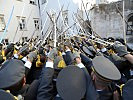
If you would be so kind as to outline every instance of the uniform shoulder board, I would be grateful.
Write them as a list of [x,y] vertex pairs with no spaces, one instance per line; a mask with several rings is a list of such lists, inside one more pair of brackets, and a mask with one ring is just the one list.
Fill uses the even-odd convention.
[[0,90],[0,100],[16,100],[14,96],[10,93],[5,91],[6,90]]

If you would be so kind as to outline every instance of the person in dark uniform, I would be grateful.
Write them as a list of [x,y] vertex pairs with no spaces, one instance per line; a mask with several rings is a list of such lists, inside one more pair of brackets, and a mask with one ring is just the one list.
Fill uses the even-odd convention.
[[[127,47],[118,41],[116,41],[113,46],[114,50],[117,54],[119,57],[124,58],[125,62],[127,62],[125,65],[127,66],[124,66],[124,71],[127,79],[128,79],[132,78],[133,74],[133,55],[129,52],[127,51]],[[122,67],[123,69],[123,66],[119,66]]]
[[[56,84],[56,88],[54,87],[54,84],[53,84],[53,76],[54,76],[54,66],[53,65],[55,64],[53,63],[55,56],[57,54],[57,52],[55,48],[50,52],[50,54],[48,55],[48,61],[46,62],[46,66],[43,68],[42,74],[40,80],[39,80],[40,84],[38,88],[38,93],[37,93],[37,100],[52,100],[53,98],[54,100],[62,100],[63,98],[64,100],[69,100],[70,99],[70,100],[78,100],[79,99],[80,100],[80,98],[82,98],[83,99],[84,98],[85,100],[97,100],[98,96],[97,92],[96,91],[93,85],[90,75],[88,73],[84,65],[81,63],[81,59],[76,59],[77,57],[76,55],[75,58],[74,58],[77,63],[77,66],[68,66],[68,67],[78,67],[79,69],[83,69],[80,71],[85,74],[83,74],[85,77],[84,77],[85,79],[84,81],[85,81],[85,84],[86,84],[86,90],[84,90],[82,86],[80,86],[81,84],[80,83],[81,82],[80,79],[82,79],[82,78],[80,78],[80,75],[78,75],[78,73],[76,75],[78,75],[77,77],[79,77],[79,81],[75,79],[76,83],[72,83],[73,82],[67,81],[67,79],[69,80],[74,80],[73,78],[72,75],[70,75],[70,73],[69,74],[70,76],[66,76],[65,75],[62,77],[61,78],[65,79],[64,77],[68,77],[66,80],[66,81],[63,82],[62,81],[59,81],[60,79],[59,77],[61,76],[59,75],[57,79],[57,84]],[[83,92],[82,93],[83,93],[83,97],[79,97],[78,92],[81,93],[82,90],[83,89]],[[79,87],[79,89],[81,89],[80,91],[75,91],[75,93],[72,94],[72,91],[76,90],[76,89],[78,90],[76,87]],[[60,89],[63,89],[64,90],[64,93],[63,94],[60,92]],[[63,70],[65,70],[65,69],[62,69],[62,71],[59,74],[61,73],[64,73],[65,74],[66,72],[65,71],[64,72],[62,72]],[[72,84],[75,84],[75,87],[72,88],[71,86],[72,86]],[[78,99],[74,99],[74,98],[76,98],[76,96],[79,97]],[[59,84],[61,82],[65,84]],[[70,87],[67,88],[67,86],[70,86]],[[66,67],[66,69],[70,69]],[[56,90],[57,87],[57,90]],[[69,99],[66,98],[69,98]],[[73,73],[73,74],[75,74]],[[62,74],[61,75],[62,76]],[[69,78],[71,78],[69,79]],[[80,88],[80,87],[82,87]],[[85,92],[85,91],[87,91]],[[66,95],[68,95],[66,96]],[[68,96],[70,96],[68,97]],[[75,71],[76,72],[76,71]],[[72,73],[72,72],[71,72]],[[79,73],[80,74],[80,73]],[[73,75],[74,76],[74,75]],[[81,75],[82,76],[82,75]],[[67,82],[66,81],[67,81]],[[71,83],[71,84],[70,83]],[[77,93],[76,92],[77,92]],[[83,92],[84,92],[84,93]],[[85,94],[84,94],[85,93]],[[71,98],[71,99],[70,98]],[[72,99],[73,98],[73,99]]]
[[[34,56],[29,56],[28,60],[30,57],[30,61],[26,61],[25,65],[22,61],[15,59],[7,60],[2,66],[0,70],[0,81],[1,79],[0,85],[0,89],[6,90],[10,90],[10,91],[14,96],[18,96],[20,95],[26,100],[36,100],[36,92],[38,85],[38,81],[36,80],[31,84],[30,85],[26,84],[26,75],[28,70],[31,66],[31,63],[30,62],[33,57]],[[27,66],[27,71],[26,69]]]
[[85,66],[87,69],[90,74],[91,72],[92,60],[87,56],[85,54],[81,53],[80,52],[81,61]]
[[7,47],[5,51],[5,53],[6,59],[10,59],[12,57],[14,49],[14,44],[12,43],[10,43]]
[[[76,51],[73,55],[73,59],[75,62],[76,66],[77,66],[83,70],[85,74],[86,78],[86,84],[87,84],[86,88],[87,86],[86,95],[85,99],[87,100],[91,99],[92,100],[100,100],[98,99],[99,97],[99,96],[92,81],[91,77],[88,71],[87,70],[86,66],[84,66],[84,64],[82,62],[81,53],[77,52]],[[89,60],[88,64],[91,64]]]
[[92,79],[94,83],[96,89],[99,94],[99,99],[102,100],[120,100],[120,96],[114,83],[115,83],[116,80],[120,80],[121,79],[121,75],[119,71],[115,65],[109,60],[103,56],[99,56],[95,57],[92,61],[93,66],[92,68],[93,70],[91,74]]
[[[27,79],[27,83],[26,81],[27,84],[31,84],[33,81],[37,79],[38,80],[40,76],[42,70],[43,64],[44,64],[46,59],[46,55],[43,53],[43,49],[41,47],[41,51],[39,48],[38,54],[38,56],[36,52],[36,54],[31,56],[31,57],[34,56],[33,58],[34,58],[32,62],[32,65],[29,71],[26,79]],[[33,50],[33,52],[34,52],[34,51]],[[28,55],[28,57],[29,57],[29,56]]]
[[47,56],[54,47],[54,45],[53,41],[50,41],[48,45],[46,46],[47,48],[47,54],[46,54]]
[[122,99],[125,100],[133,100],[133,94],[132,96],[133,86],[133,79],[129,79],[131,80],[128,80],[128,82],[126,82],[122,88]]
[[63,54],[63,57],[66,64],[67,65],[71,65],[72,63],[72,53],[70,49],[70,45],[71,45],[69,41],[67,41],[64,43],[65,51]]

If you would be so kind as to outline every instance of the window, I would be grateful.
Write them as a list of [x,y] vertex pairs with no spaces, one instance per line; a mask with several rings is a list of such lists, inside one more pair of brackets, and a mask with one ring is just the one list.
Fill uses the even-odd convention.
[[26,37],[22,37],[22,41],[25,42],[26,42],[28,38]]
[[64,23],[67,24],[68,24],[68,10],[66,10],[62,12],[62,15],[64,19]]
[[30,0],[30,4],[36,5],[36,0]]
[[27,18],[22,17],[21,20],[19,16],[18,21],[19,19],[19,26],[20,30],[26,30],[26,20],[25,19]]
[[2,42],[3,43],[6,45],[10,44],[9,43],[9,40],[7,39],[3,39]]
[[4,31],[5,27],[4,15],[0,15],[0,31]]
[[45,4],[47,1],[48,0],[42,0],[42,4]]
[[5,39],[6,46],[7,44],[8,46],[9,41],[8,43],[8,39]]
[[133,16],[131,16],[128,20],[127,31],[127,35],[133,35]]
[[35,29],[39,30],[39,19],[34,19],[34,21]]

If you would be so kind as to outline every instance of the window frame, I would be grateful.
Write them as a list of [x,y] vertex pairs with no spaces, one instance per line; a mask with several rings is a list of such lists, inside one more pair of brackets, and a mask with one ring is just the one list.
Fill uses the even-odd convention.
[[65,24],[68,24],[69,20],[68,19],[68,10],[64,10],[62,13],[62,14]]
[[[26,18],[27,17],[23,17],[17,16],[18,18],[19,30],[22,31],[27,31]],[[23,21],[22,20],[24,20],[24,24]],[[22,28],[19,27],[23,26],[22,27]],[[20,18],[21,18],[21,19],[20,20]],[[22,23],[21,24],[21,22],[22,22]]]
[[22,37],[22,41],[25,42],[28,40],[28,37]]
[[5,19],[4,19],[4,15],[2,14],[0,14],[0,21],[2,18],[3,21],[0,22],[0,28],[1,26],[0,31],[1,32],[3,32],[5,30],[6,26]]
[[[34,21],[34,25],[35,29],[37,30],[41,29],[40,28],[39,22],[39,18],[33,18]],[[36,23],[35,22],[36,21],[38,21],[38,22],[39,23]],[[38,25],[38,27],[36,26]]]
[[131,30],[129,26],[131,26],[132,28],[133,29],[133,24],[133,20],[129,20],[131,18],[133,18],[133,14],[132,16],[130,16],[128,20],[127,28],[126,35],[133,35],[133,30],[132,30]]
[[37,5],[37,4],[36,0],[29,0],[29,4],[36,5]]

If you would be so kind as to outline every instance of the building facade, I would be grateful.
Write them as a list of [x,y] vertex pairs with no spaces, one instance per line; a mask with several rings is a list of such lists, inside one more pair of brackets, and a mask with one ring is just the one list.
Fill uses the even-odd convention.
[[[40,29],[40,25],[38,25],[40,17],[39,15],[38,0],[0,0],[0,36],[1,38],[2,36],[5,41],[14,42],[12,41],[16,42],[20,40],[24,40],[31,37],[32,33],[33,33],[35,29],[36,30],[35,33],[36,36],[39,33]],[[11,11],[13,7],[14,6],[13,14],[12,15],[11,20],[7,29],[5,36],[3,37],[3,33],[6,27],[8,22],[9,22],[9,18],[11,15]]]
[[[91,10],[90,16],[91,20],[91,25],[94,31],[100,35],[101,37],[105,38],[110,37],[119,38],[123,38],[123,20],[122,15],[123,9],[123,5],[122,1],[117,1],[119,2],[116,2],[108,4],[101,4],[97,7],[93,7]],[[133,29],[132,31],[133,27],[133,0],[126,0],[125,3],[125,7],[124,14],[126,22],[125,23],[126,36],[128,42],[128,38],[129,38],[133,37]]]

